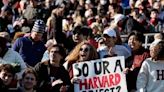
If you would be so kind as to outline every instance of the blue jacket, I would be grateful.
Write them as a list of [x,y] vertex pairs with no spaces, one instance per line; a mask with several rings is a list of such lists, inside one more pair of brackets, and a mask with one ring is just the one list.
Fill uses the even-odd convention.
[[29,65],[31,66],[35,66],[38,62],[40,62],[44,53],[46,49],[46,47],[45,47],[43,42],[41,41],[36,42],[32,41],[30,37],[20,37],[22,38],[18,38],[14,44],[13,47],[13,49],[19,53],[22,57],[24,61],[25,62]]

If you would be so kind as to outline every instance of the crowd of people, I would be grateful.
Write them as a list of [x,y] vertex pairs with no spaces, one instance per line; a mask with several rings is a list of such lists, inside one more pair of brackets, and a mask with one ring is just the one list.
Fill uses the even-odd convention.
[[[128,92],[162,92],[164,89],[163,84],[164,86],[164,0],[1,0],[0,3],[0,76],[0,91],[5,92],[74,92],[74,83],[79,83],[80,79],[73,77],[73,63],[88,62],[92,60],[116,56],[125,56],[125,67],[123,71],[126,75],[126,79]],[[155,35],[148,40],[152,42],[149,49],[142,47],[145,40],[143,33],[154,33]],[[127,39],[121,38],[121,35],[128,35]]]

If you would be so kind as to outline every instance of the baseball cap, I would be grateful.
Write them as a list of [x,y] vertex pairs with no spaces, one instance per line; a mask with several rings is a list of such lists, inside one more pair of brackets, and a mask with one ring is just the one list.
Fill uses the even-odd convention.
[[103,33],[103,35],[107,35],[111,37],[116,37],[116,33],[114,29],[108,28],[109,29],[105,29]]
[[122,14],[116,14],[114,17],[114,22],[116,26],[117,24],[120,20],[121,20],[125,18],[126,17]]
[[38,19],[38,21],[37,19],[34,23],[34,25],[32,29],[33,32],[44,33],[46,25],[45,24],[43,20]]

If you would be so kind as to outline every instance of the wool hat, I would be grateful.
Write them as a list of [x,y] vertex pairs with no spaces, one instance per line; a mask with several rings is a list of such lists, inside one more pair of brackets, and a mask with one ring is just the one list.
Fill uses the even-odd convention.
[[32,31],[40,33],[44,33],[46,26],[43,20],[42,20],[39,19],[35,21],[33,26]]

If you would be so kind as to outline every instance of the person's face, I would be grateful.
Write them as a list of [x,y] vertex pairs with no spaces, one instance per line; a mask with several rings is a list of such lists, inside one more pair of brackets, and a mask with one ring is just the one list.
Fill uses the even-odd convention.
[[77,43],[79,43],[83,41],[84,37],[83,35],[78,33],[74,33],[72,37],[73,37],[73,41]]
[[103,37],[106,45],[109,47],[113,47],[115,44],[115,38],[105,35]]
[[156,12],[152,11],[150,17],[153,18],[157,18],[158,16],[158,14]]
[[158,45],[154,46],[150,46],[150,55],[152,58],[156,58],[159,52],[160,46]]
[[22,81],[23,87],[28,90],[33,89],[37,82],[36,79],[37,78],[33,75],[35,74],[29,73],[27,74],[26,74]]
[[153,8],[159,10],[160,8],[160,3],[159,2],[155,2],[153,5]]
[[33,31],[32,33],[31,31],[31,36],[34,41],[40,41],[42,39],[42,35],[44,34]]
[[59,48],[57,47],[52,47],[49,53],[50,59],[50,61],[61,62],[59,61],[63,58],[62,57],[59,53]]
[[108,8],[109,13],[113,13],[112,14],[114,13],[114,10],[112,6],[110,4]]
[[84,44],[85,45],[82,45],[80,49],[79,54],[80,61],[85,61],[89,60],[90,48],[88,45]]
[[80,0],[79,3],[79,5],[84,6],[84,2],[85,4],[84,0]]
[[53,4],[52,0],[45,0],[45,6],[49,8],[51,5],[52,2]]
[[0,73],[0,77],[5,85],[10,85],[11,81],[12,83],[13,78],[13,74],[8,72],[4,70],[3,69]]
[[105,44],[104,39],[100,39],[98,42],[98,47],[99,47]]
[[136,36],[132,35],[133,36],[130,36],[128,40],[128,44],[132,50],[133,51],[138,50],[142,44],[142,43],[138,41]]
[[98,33],[99,29],[97,27],[93,27],[92,29],[92,33],[95,35]]

